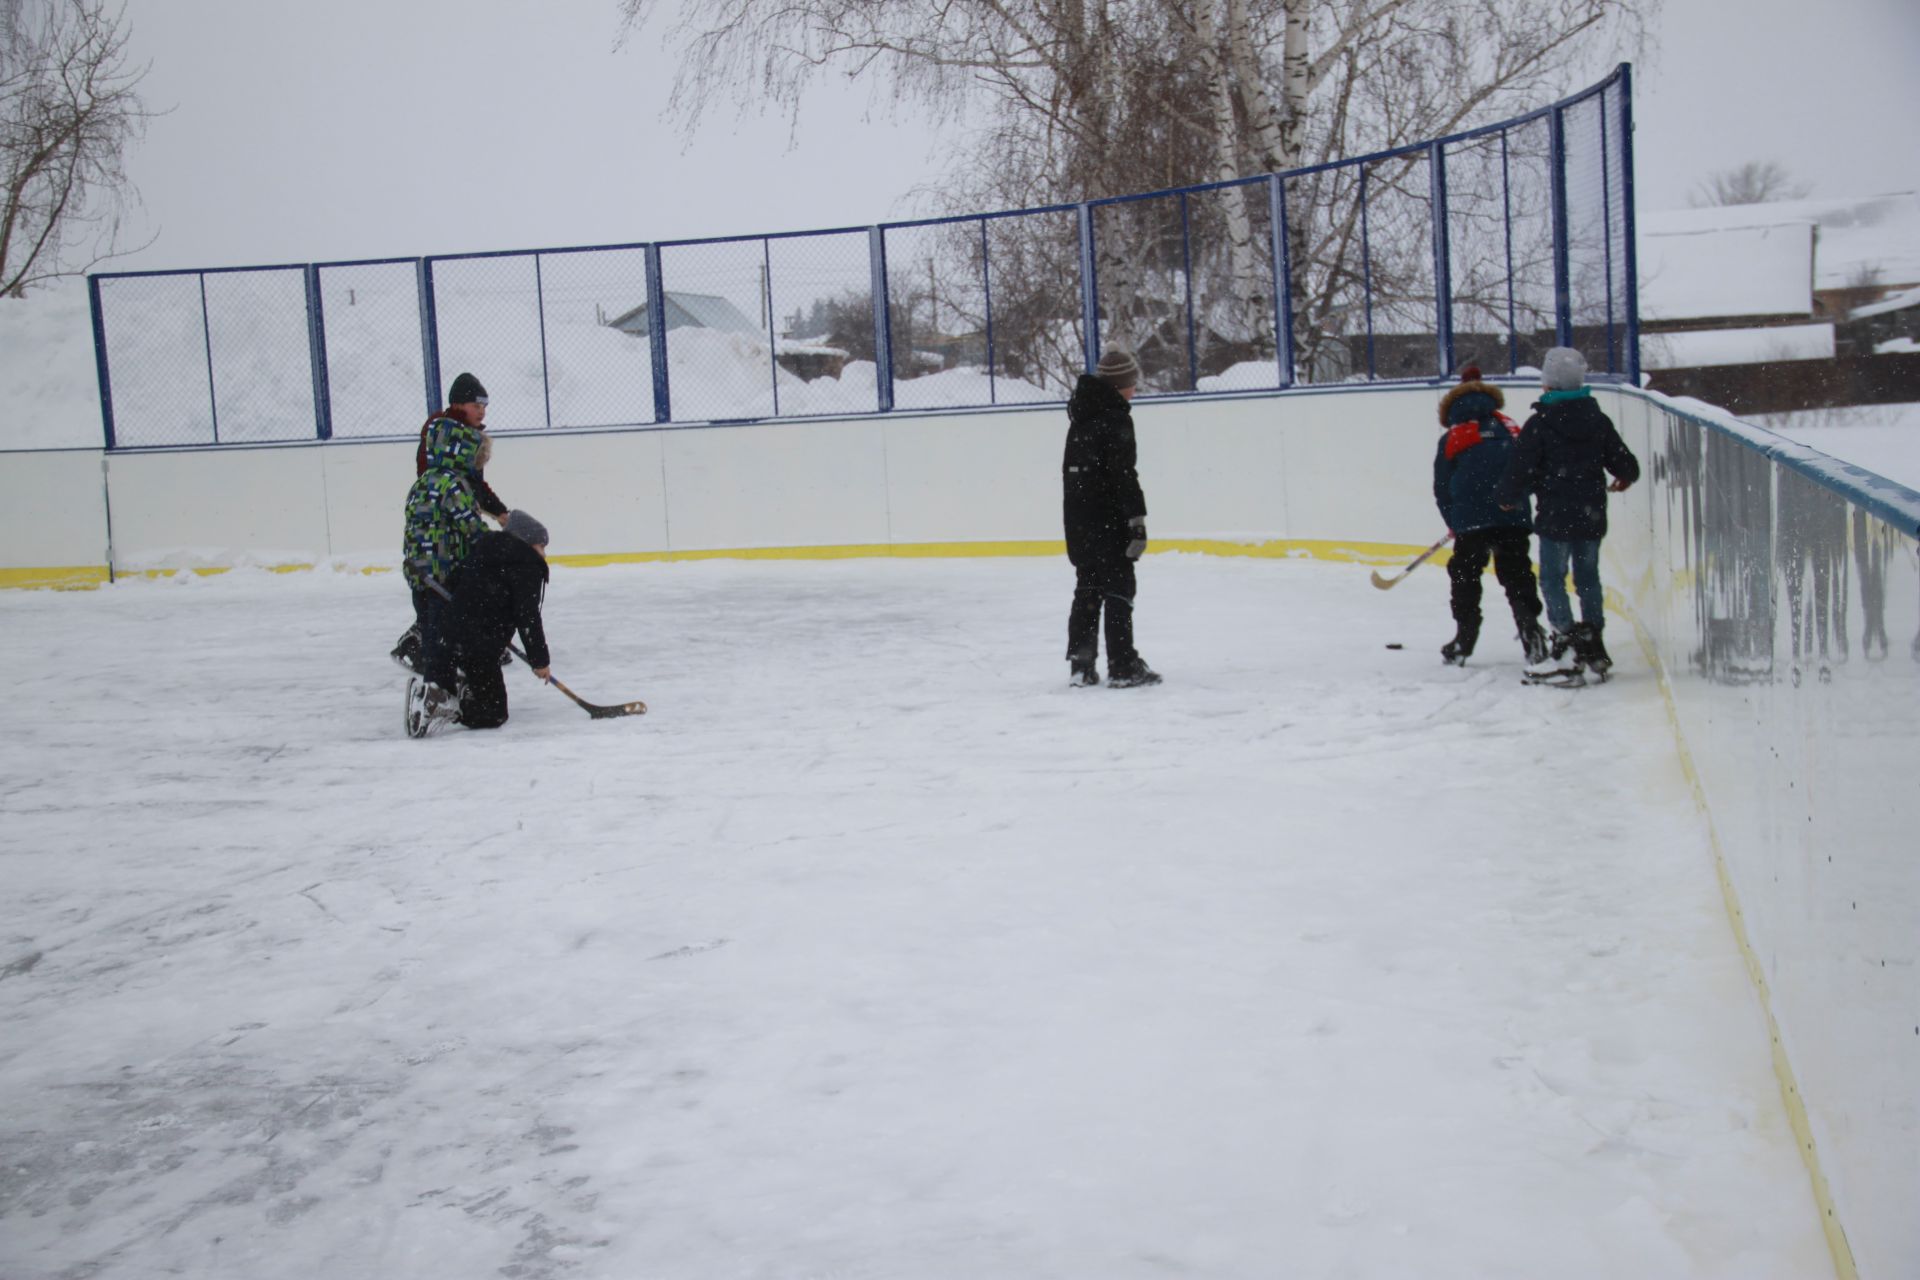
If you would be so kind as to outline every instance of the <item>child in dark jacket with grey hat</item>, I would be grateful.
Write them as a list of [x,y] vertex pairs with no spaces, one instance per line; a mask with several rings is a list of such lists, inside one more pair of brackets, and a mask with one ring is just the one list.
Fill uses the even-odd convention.
[[[1530,492],[1537,498],[1534,527],[1539,537],[1542,593],[1552,629],[1551,658],[1561,661],[1571,649],[1573,675],[1587,669],[1604,678],[1613,663],[1603,644],[1604,602],[1599,566],[1600,544],[1607,531],[1607,494],[1625,490],[1640,477],[1640,465],[1586,385],[1587,362],[1578,350],[1557,347],[1548,351],[1542,362],[1543,393],[1523,427],[1510,465],[1495,498],[1505,510],[1521,510]],[[1571,568],[1582,620],[1575,624],[1565,583]]]
[[1481,627],[1482,580],[1490,557],[1506,595],[1527,662],[1539,662],[1547,653],[1547,640],[1538,620],[1542,610],[1531,560],[1531,523],[1524,499],[1518,509],[1503,509],[1493,498],[1512,457],[1519,427],[1501,411],[1505,399],[1499,387],[1483,381],[1479,368],[1470,364],[1462,371],[1461,380],[1439,400],[1439,417],[1443,430],[1433,462],[1433,491],[1437,507],[1456,541],[1448,567],[1456,635],[1440,649],[1445,662],[1461,666],[1474,651]]
[[540,610],[549,573],[545,555],[549,535],[543,524],[527,513],[516,509],[507,516],[504,530],[480,535],[451,577],[444,615],[447,643],[439,647],[426,670],[412,682],[409,692],[409,732],[424,737],[433,722],[456,722],[472,729],[497,728],[508,719],[508,698],[498,656],[517,630],[536,677],[549,678],[550,659]]

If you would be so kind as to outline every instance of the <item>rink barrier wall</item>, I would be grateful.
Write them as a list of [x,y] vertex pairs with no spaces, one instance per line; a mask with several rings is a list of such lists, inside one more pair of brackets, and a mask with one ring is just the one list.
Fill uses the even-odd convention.
[[[1055,554],[1060,550],[1059,467],[1065,412],[1051,408],[504,437],[498,442],[487,479],[506,501],[539,515],[554,530],[556,562],[578,564],[693,558]],[[414,441],[336,441],[309,444],[102,453],[10,454],[0,477],[0,581],[41,584],[61,574],[81,586],[118,574],[237,567],[397,567],[401,511],[413,476]],[[1354,473],[1372,458],[1430,455],[1433,392],[1404,388],[1143,404],[1137,410],[1141,470],[1151,478],[1149,525],[1156,549],[1268,555],[1338,555],[1387,562],[1440,532],[1423,466],[1332,486],[1314,477]],[[68,513],[60,522],[35,525],[40,507]],[[111,494],[110,554],[105,498]]]
[[[1611,502],[1605,570],[1662,683],[1687,778],[1707,816],[1728,915],[1766,1018],[1776,1075],[1840,1278],[1912,1276],[1920,1262],[1920,1160],[1920,1097],[1920,859],[1913,854],[1910,766],[1920,697],[1920,628],[1920,570],[1920,494],[1733,419],[1639,392],[1602,391],[1600,396],[1643,465],[1643,482]],[[1894,650],[1889,619],[1904,632]]]
[[[1773,1039],[1774,1066],[1841,1278],[1905,1276],[1920,1253],[1913,1080],[1920,1077],[1920,862],[1912,856],[1908,778],[1920,662],[1887,655],[1887,619],[1920,620],[1920,495],[1739,423],[1696,414],[1650,393],[1599,386],[1596,392],[1643,463],[1643,482],[1613,498],[1605,567],[1615,615],[1633,626],[1662,684],[1686,775],[1708,819],[1727,910]],[[1065,414],[1049,409],[505,437],[488,477],[505,499],[540,515],[555,531],[558,563],[584,565],[683,559],[1060,554],[1058,469]],[[102,556],[111,537],[113,573],[218,572],[230,567],[392,569],[401,507],[413,474],[411,440],[115,453],[10,454],[0,470],[1,582],[95,584],[108,574]],[[1370,388],[1136,406],[1154,552],[1296,556],[1401,565],[1440,533],[1429,482],[1438,386]],[[1879,647],[1873,660],[1838,661],[1852,636]],[[1532,388],[1510,384],[1510,407],[1522,414]]]

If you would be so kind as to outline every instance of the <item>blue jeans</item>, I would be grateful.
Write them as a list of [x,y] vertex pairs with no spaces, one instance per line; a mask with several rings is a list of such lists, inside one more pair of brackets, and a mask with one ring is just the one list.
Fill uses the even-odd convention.
[[1599,570],[1600,539],[1560,541],[1543,537],[1539,538],[1541,569],[1541,590],[1549,622],[1556,632],[1569,632],[1574,622],[1565,580],[1570,566],[1579,600],[1582,621],[1598,630],[1604,627],[1604,602]]

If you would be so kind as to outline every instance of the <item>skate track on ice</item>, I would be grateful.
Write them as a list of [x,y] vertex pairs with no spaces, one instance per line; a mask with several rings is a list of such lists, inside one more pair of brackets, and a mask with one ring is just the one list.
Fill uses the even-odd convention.
[[384,657],[409,612],[396,576],[248,572],[72,593],[2,592],[5,912],[0,922],[0,1275],[10,1278],[387,1278],[1048,1277],[1792,1278],[1832,1273],[1770,1065],[1764,1021],[1735,946],[1655,678],[1622,621],[1608,631],[1618,677],[1600,690],[1526,689],[1497,588],[1473,665],[1443,668],[1446,577],[1430,565],[1387,594],[1359,566],[1166,555],[1142,563],[1138,639],[1166,686],[1070,691],[1061,650],[1072,573],[1061,559],[683,563],[555,571],[546,613],[556,673],[591,701],[645,698],[648,716],[598,724],[521,669],[508,672],[513,719],[500,733],[402,737],[401,678]]

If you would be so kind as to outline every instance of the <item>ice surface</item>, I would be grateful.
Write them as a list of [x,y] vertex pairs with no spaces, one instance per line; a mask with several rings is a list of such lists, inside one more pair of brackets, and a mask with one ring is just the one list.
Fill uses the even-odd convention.
[[505,730],[404,739],[401,679],[384,655],[409,614],[398,578],[328,572],[129,582],[94,593],[2,593],[5,910],[0,922],[0,1276],[270,1280],[282,1277],[1274,1277],[1811,1277],[1830,1273],[1810,1194],[1785,1121],[1757,1001],[1742,970],[1652,673],[1617,623],[1614,682],[1578,693],[1525,688],[1498,601],[1471,666],[1443,667],[1446,576],[1429,568],[1382,594],[1359,566],[1155,555],[1141,565],[1140,644],[1168,681],[1154,690],[1067,689],[1061,652],[1071,576],[1062,560],[707,562],[556,571],[546,614],[557,674],[593,701],[646,698],[647,717],[598,723],[515,669]]

